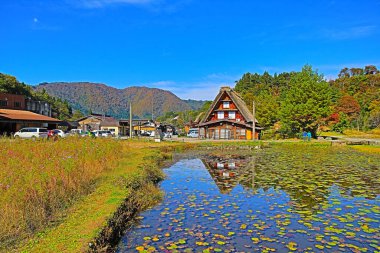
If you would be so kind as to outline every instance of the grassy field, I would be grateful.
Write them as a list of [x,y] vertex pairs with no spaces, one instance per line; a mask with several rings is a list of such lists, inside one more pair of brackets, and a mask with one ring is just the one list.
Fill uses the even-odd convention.
[[342,135],[342,133],[334,132],[322,132],[318,133],[319,135],[324,136],[337,136],[344,137],[359,138],[372,139],[376,139],[380,138],[380,129],[373,129],[373,130],[366,132],[354,130],[345,130]]
[[83,139],[71,138],[61,140],[57,142],[2,139],[0,149],[2,156],[0,160],[0,199],[0,251],[6,251],[10,250],[28,252],[78,252],[88,250],[88,243],[92,241],[106,224],[108,220],[136,186],[146,184],[141,191],[140,198],[141,206],[148,205],[161,196],[158,189],[154,187],[152,182],[162,177],[161,171],[157,169],[157,161],[171,156],[167,153],[177,146],[182,146],[186,144],[174,144],[166,145],[147,142],[134,142],[105,139]]
[[[0,139],[0,151],[1,155],[0,164],[0,221],[0,251],[31,252],[81,252],[89,250],[89,243],[96,244],[100,234],[109,233],[107,224],[121,205],[127,200],[143,209],[160,200],[162,196],[160,191],[153,183],[163,178],[163,174],[159,168],[159,162],[171,157],[171,152],[196,146],[207,149],[211,147],[219,149],[253,149],[260,145],[285,145],[290,148],[294,145],[305,145],[330,146],[329,142],[276,142],[272,143],[256,142],[204,142],[195,144],[181,143],[156,143],[144,141],[123,141],[108,139],[69,138],[60,140],[56,142]],[[380,154],[380,147],[370,146],[354,146],[360,152]]]

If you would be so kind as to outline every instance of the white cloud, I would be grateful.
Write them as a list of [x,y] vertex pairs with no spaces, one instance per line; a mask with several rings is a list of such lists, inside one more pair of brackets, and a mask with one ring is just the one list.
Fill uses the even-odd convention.
[[360,38],[369,36],[373,34],[376,30],[377,27],[372,25],[367,25],[369,26],[356,26],[345,29],[338,30],[336,29],[324,30],[323,35],[327,38],[335,40],[343,40]]
[[147,5],[154,4],[160,2],[160,0],[79,0],[75,1],[70,1],[73,3],[78,6],[86,8],[100,8],[105,7],[111,5],[123,4],[136,5]]
[[166,80],[155,82],[148,83],[138,84],[138,86],[143,86],[162,89],[170,91],[182,99],[208,100],[213,100],[219,91],[221,86],[230,86],[232,89],[235,85],[235,81],[240,79],[241,75],[232,75],[224,73],[212,73],[193,81],[189,82],[178,81]]
[[208,100],[213,100],[219,91],[220,87],[227,86],[234,87],[234,82],[228,81],[208,81],[204,80],[206,81],[186,82],[162,81],[150,83],[143,84],[143,86],[162,89],[170,91],[182,99]]
[[37,18],[33,18],[33,22],[36,23],[40,22],[39,21]]

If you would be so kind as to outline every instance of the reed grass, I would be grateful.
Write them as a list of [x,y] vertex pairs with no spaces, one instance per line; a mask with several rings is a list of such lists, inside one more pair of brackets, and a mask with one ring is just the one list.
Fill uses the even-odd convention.
[[69,138],[60,140],[56,142],[47,141],[18,140],[3,138],[0,141],[0,229],[0,248],[14,244],[22,239],[30,236],[46,226],[54,219],[55,215],[69,206],[78,198],[93,191],[97,181],[105,171],[109,170],[116,166],[121,148],[121,143],[115,140],[80,138]]

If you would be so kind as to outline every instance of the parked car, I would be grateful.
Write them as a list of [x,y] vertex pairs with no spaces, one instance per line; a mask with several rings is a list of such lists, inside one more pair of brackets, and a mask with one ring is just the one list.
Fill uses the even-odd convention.
[[66,135],[62,130],[58,129],[53,129],[55,130],[49,130],[48,133],[48,137],[52,137],[57,136],[62,138],[67,136]]
[[83,130],[81,129],[71,129],[69,133],[71,135],[81,135],[85,134]]
[[112,133],[108,130],[96,130],[91,132],[93,133],[95,137],[112,137]]
[[58,129],[53,130],[57,132],[58,136],[63,138],[66,137],[66,133],[62,130]]
[[188,137],[194,138],[198,138],[199,136],[199,130],[196,128],[191,128],[188,133],[187,136]]
[[23,128],[21,129],[17,132],[14,135],[15,138],[30,138],[34,139],[41,138],[47,138],[48,136],[48,130],[45,128],[39,128],[30,127],[26,128]]

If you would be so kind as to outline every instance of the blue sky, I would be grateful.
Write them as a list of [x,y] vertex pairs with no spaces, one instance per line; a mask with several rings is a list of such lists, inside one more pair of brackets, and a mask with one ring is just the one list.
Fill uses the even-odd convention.
[[306,64],[310,64],[328,78],[335,77],[342,67],[363,67],[369,64],[380,66],[380,0],[352,1],[324,0],[285,1],[275,0],[259,1],[239,0],[58,0],[2,0],[0,6],[0,72],[14,75],[21,81],[33,85],[42,82],[67,81],[86,81],[103,83],[119,88],[137,85],[167,89],[184,99],[213,99],[221,85],[233,86],[244,72],[261,73],[266,70],[270,73],[299,70]]

